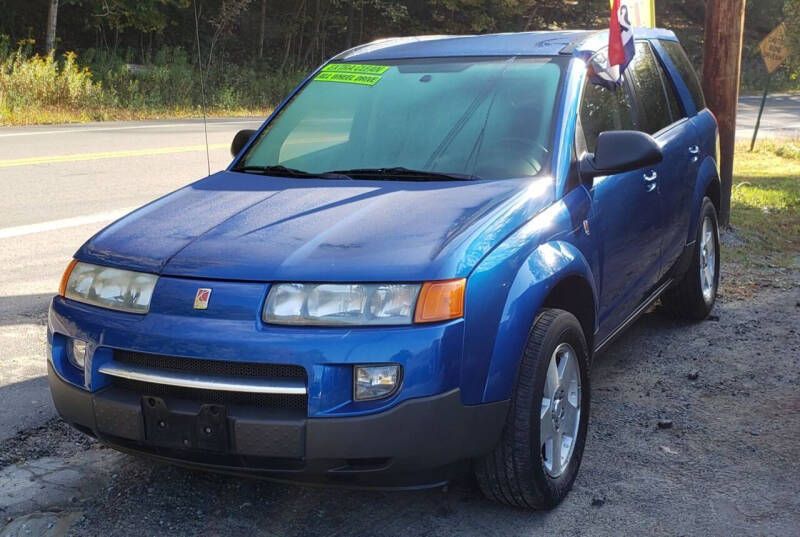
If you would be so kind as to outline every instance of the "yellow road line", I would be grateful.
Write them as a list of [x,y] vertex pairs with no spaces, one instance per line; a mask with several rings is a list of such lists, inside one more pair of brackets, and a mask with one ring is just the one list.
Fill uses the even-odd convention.
[[[6,167],[23,166],[54,163],[75,162],[93,160],[169,154],[186,152],[203,151],[207,148],[205,145],[194,145],[190,146],[182,146],[108,152],[50,156],[0,160],[0,168]],[[209,150],[229,148],[230,144],[209,144]]]

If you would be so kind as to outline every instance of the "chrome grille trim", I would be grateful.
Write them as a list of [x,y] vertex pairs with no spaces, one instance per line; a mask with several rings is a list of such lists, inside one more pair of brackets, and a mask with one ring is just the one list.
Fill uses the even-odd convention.
[[123,364],[116,362],[111,362],[100,366],[99,372],[110,376],[157,384],[189,388],[236,392],[251,393],[293,395],[306,395],[307,391],[305,383],[302,379],[278,379],[247,377],[230,377],[215,375],[202,375],[189,372],[159,369],[129,364]]

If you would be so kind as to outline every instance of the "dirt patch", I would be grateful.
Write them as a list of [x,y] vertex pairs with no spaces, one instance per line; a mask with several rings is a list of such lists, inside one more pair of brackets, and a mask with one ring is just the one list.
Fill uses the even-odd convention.
[[0,470],[10,465],[24,463],[29,460],[33,460],[45,457],[68,458],[91,447],[98,441],[79,432],[61,420],[57,418],[49,421],[44,425],[18,433],[17,435],[0,443]]

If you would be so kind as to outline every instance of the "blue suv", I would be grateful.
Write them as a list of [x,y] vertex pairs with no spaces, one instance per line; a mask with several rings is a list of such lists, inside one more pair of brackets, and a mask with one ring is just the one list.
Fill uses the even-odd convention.
[[591,71],[604,66],[608,32],[565,32],[389,39],[354,48],[335,57],[308,77],[257,131],[241,131],[233,142],[231,167],[152,202],[105,228],[79,249],[48,312],[49,378],[56,407],[67,422],[116,449],[198,468],[278,479],[356,487],[421,487],[444,483],[466,463],[472,465],[485,496],[516,507],[547,508],[556,505],[570,490],[582,458],[589,419],[591,358],[659,298],[665,309],[688,319],[704,319],[713,307],[719,278],[717,123],[705,104],[695,73],[673,32],[637,29],[636,56],[615,90],[592,83]]

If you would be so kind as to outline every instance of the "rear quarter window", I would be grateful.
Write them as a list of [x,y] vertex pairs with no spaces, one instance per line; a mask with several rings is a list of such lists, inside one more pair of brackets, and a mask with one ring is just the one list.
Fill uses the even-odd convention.
[[706,106],[705,100],[700,82],[696,72],[691,62],[682,47],[678,42],[672,41],[660,40],[661,44],[668,54],[674,65],[687,86],[698,111],[703,110]]

